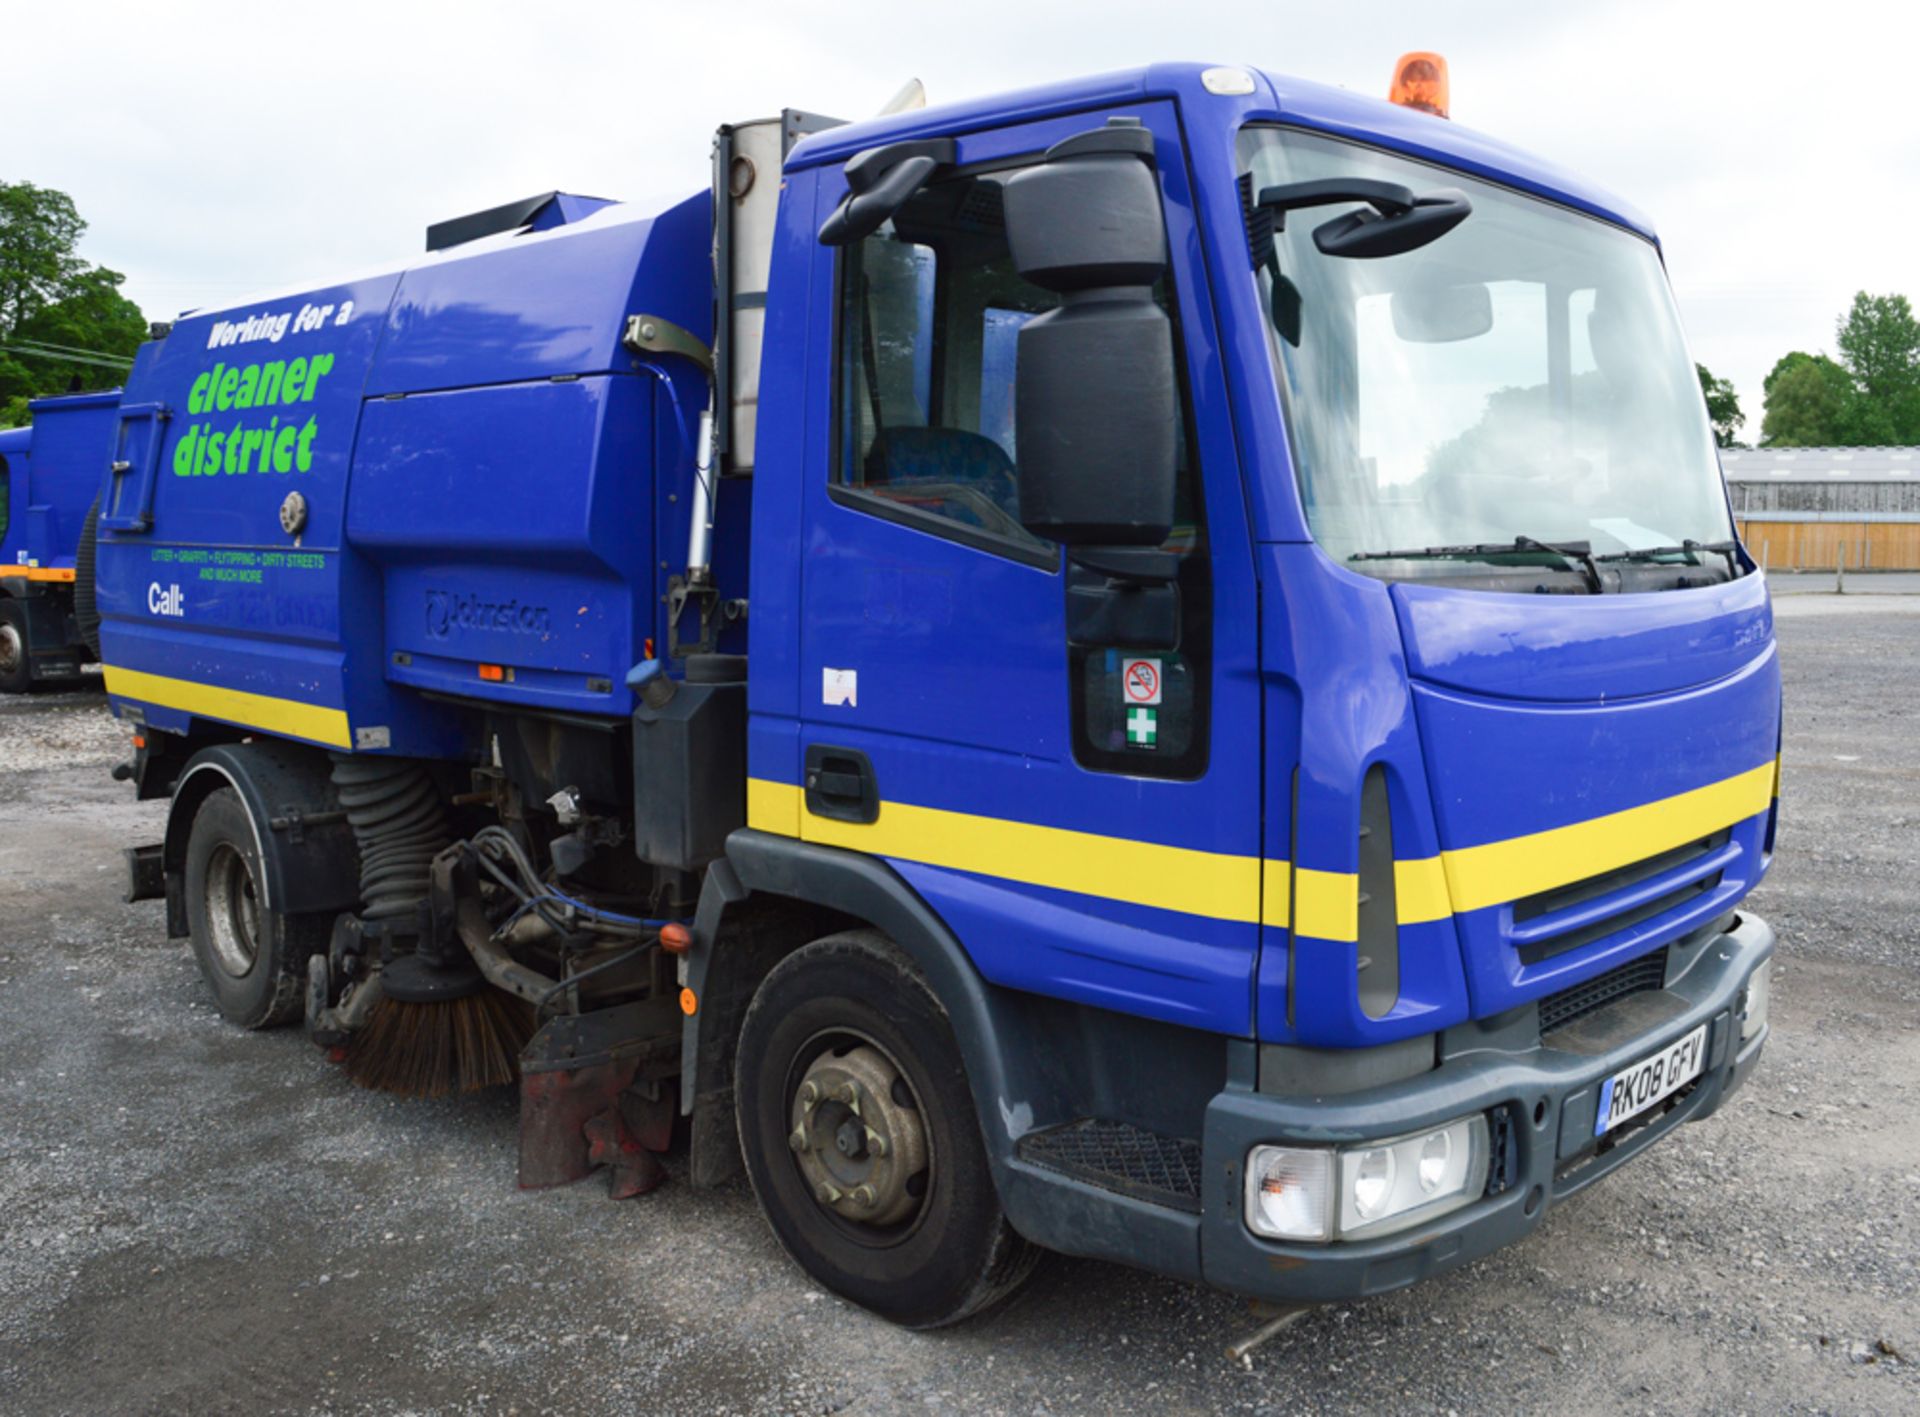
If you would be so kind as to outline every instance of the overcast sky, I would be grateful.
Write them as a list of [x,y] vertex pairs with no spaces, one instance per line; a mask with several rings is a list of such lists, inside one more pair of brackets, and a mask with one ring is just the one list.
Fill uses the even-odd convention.
[[874,112],[909,76],[923,79],[934,103],[1157,59],[1246,63],[1379,94],[1400,51],[1435,48],[1450,60],[1455,118],[1537,152],[1624,195],[1657,224],[1696,357],[1736,383],[1756,438],[1764,374],[1784,351],[1833,349],[1833,324],[1857,289],[1920,296],[1920,10],[1896,0],[1771,3],[1281,3],[1020,3],[906,4],[412,3],[255,4],[48,4],[7,8],[0,30],[0,174],[69,191],[91,226],[81,253],[128,275],[126,291],[152,317],[392,261],[419,250],[429,222],[553,188],[631,199],[686,194],[704,185],[711,129],[789,106],[851,118]]

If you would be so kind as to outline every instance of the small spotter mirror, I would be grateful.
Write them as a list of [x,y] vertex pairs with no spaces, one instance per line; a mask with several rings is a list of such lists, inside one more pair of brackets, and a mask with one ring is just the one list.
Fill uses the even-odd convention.
[[1389,215],[1363,207],[1314,228],[1314,244],[1324,254],[1349,258],[1368,259],[1399,255],[1427,246],[1459,225],[1471,212],[1470,199],[1458,189],[1438,189],[1416,196],[1409,208]]
[[1263,188],[1249,207],[1243,198],[1251,251],[1257,265],[1261,259],[1258,228],[1270,219],[1274,231],[1283,230],[1287,213],[1316,207],[1357,203],[1368,204],[1322,224],[1313,231],[1314,244],[1324,255],[1365,259],[1404,254],[1435,241],[1466,219],[1472,209],[1467,195],[1456,189],[1445,188],[1417,194],[1400,184],[1362,178],[1330,178]]
[[957,158],[957,145],[951,137],[901,142],[863,151],[847,162],[844,170],[849,190],[823,224],[817,236],[822,245],[845,246],[872,234],[920,190],[940,167],[953,165]]

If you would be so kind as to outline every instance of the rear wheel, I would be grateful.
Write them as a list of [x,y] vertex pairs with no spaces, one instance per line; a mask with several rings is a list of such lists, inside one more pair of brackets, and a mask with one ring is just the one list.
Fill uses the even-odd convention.
[[24,608],[12,598],[0,598],[0,692],[21,693],[32,688],[31,659]]
[[297,1018],[302,1010],[304,973],[309,956],[326,948],[326,923],[309,917],[283,915],[263,904],[263,869],[247,809],[233,788],[220,788],[201,801],[190,828],[184,867],[185,902],[193,951],[222,1016],[246,1028],[270,1027]]
[[1038,1252],[1010,1228],[999,1206],[959,1052],[946,1013],[912,963],[877,932],[855,931],[818,940],[780,962],[763,982],[743,1023],[737,1072],[739,1122],[746,1169],[763,1209],[783,1246],[810,1275],[834,1292],[897,1323],[921,1329],[959,1321],[1006,1297],[1029,1275]]

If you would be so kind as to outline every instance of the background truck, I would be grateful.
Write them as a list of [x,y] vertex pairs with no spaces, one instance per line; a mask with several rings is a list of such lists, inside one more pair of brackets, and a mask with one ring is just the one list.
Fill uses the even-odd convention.
[[1765,1045],[1769,928],[1741,908],[1772,853],[1781,700],[1766,586],[1733,534],[1705,414],[1650,228],[1617,199],[1429,112],[1237,67],[1158,66],[845,126],[798,112],[718,131],[712,190],[656,212],[554,194],[435,226],[426,256],[333,285],[189,314],[140,352],[119,416],[97,547],[107,688],[134,735],[138,792],[172,799],[165,841],[130,853],[136,894],[162,895],[226,1017],[250,1028],[300,1018],[360,1082],[419,1094],[519,1079],[522,1185],[558,1184],[607,1163],[618,1195],[659,1182],[657,1154],[683,1125],[696,1186],[744,1168],[781,1243],[821,1284],[902,1324],[949,1323],[1012,1289],[1041,1248],[1115,1260],[1269,1299],[1321,1300],[1389,1291],[1523,1237],[1552,1206],[1728,1097]]
[[81,681],[81,667],[97,657],[97,621],[91,618],[91,569],[76,563],[91,508],[105,480],[120,391],[111,390],[38,399],[28,405],[33,421],[25,428],[0,430],[0,692],[23,692],[38,687],[69,687]]

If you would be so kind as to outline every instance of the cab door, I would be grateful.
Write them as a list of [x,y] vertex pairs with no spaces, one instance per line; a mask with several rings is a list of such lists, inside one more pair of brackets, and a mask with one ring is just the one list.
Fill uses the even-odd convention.
[[[957,160],[874,235],[843,248],[814,247],[807,369],[809,408],[828,411],[826,437],[809,437],[803,487],[797,780],[803,785],[800,836],[886,857],[955,931],[986,978],[1001,984],[1230,1034],[1249,1034],[1260,906],[1260,755],[1253,563],[1185,159],[1172,103],[1147,102],[959,137]],[[1055,299],[1013,271],[999,216],[999,183],[1057,142],[1116,117],[1140,121],[1153,135],[1172,263],[1158,293],[1173,319],[1183,390],[1180,524],[1166,547],[1181,554],[1179,650],[1141,653],[1067,640],[1066,597],[1078,569],[1019,523],[1013,407],[1018,328]],[[816,226],[847,189],[837,165],[817,185]]]

